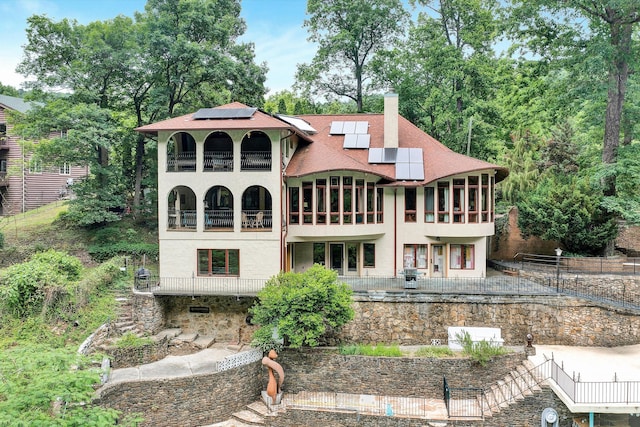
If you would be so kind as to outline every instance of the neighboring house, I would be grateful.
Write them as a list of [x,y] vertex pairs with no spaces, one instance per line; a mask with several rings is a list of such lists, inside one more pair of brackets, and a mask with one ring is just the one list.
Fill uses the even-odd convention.
[[[7,111],[12,110],[21,113],[25,113],[31,108],[31,104],[19,98],[4,95],[0,95],[0,215],[11,215],[33,209],[57,200],[67,195],[70,187],[74,180],[86,176],[89,170],[85,167],[72,166],[65,163],[52,168],[43,169],[42,165],[32,161],[25,156],[16,136],[11,134],[11,127],[7,122]],[[59,136],[52,133],[49,137]]]
[[140,127],[137,131],[158,137],[158,169],[160,288],[175,291],[207,293],[207,287],[227,286],[231,294],[236,287],[253,279],[261,287],[265,280],[281,271],[303,271],[318,262],[346,277],[395,277],[406,273],[429,277],[484,277],[486,272],[487,237],[494,234],[494,185],[508,176],[505,168],[453,152],[398,114],[398,96],[385,95],[385,114],[307,115],[296,117],[269,114],[237,102]]

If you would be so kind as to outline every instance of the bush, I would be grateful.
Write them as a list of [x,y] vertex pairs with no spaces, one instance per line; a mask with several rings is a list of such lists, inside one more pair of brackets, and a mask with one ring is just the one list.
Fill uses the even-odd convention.
[[417,357],[433,358],[450,357],[455,355],[453,351],[450,348],[442,346],[428,346],[426,347],[422,347],[417,350],[414,355]]
[[505,354],[508,352],[504,347],[498,346],[492,341],[487,341],[485,340],[474,342],[471,338],[470,334],[466,331],[456,334],[456,339],[459,341],[463,348],[463,353],[469,356],[483,367],[495,356]]
[[159,253],[158,244],[141,243],[119,242],[116,243],[93,245],[88,248],[88,251],[94,260],[101,262],[117,256],[128,256],[140,258],[144,255],[152,259],[156,259]]
[[132,332],[125,332],[115,343],[116,348],[136,348],[141,347],[152,344],[153,342],[152,338],[148,337],[139,337]]
[[0,249],[3,249],[5,244],[4,234],[1,231],[0,233]]
[[341,346],[339,349],[340,354],[345,355],[357,355],[381,357],[402,357],[403,354],[398,345],[394,345],[386,346],[388,345],[377,344],[376,346],[366,345],[357,345]]
[[82,264],[80,260],[63,252],[52,250],[48,250],[43,252],[38,252],[31,257],[31,262],[40,263],[47,265],[55,271],[65,276],[69,280],[76,280],[79,278],[83,268]]

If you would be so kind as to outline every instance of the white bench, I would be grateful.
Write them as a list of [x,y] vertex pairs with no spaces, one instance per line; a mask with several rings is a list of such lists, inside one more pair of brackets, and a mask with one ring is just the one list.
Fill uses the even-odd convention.
[[470,336],[472,341],[475,343],[486,341],[497,347],[503,346],[504,341],[501,337],[501,329],[497,328],[483,327],[453,326],[448,328],[448,345],[451,350],[462,350],[463,348],[461,343],[456,336],[463,335],[466,331]]

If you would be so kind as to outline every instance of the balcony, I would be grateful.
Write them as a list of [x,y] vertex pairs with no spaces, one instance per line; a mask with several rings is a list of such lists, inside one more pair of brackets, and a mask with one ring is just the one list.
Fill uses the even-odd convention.
[[205,210],[205,230],[214,231],[233,231],[234,222],[233,217],[233,209],[218,209],[216,210]]
[[196,171],[196,152],[182,152],[184,153],[172,154],[167,155],[167,172]]
[[167,228],[171,230],[195,230],[197,222],[197,210],[183,210],[177,211],[171,208],[168,213],[168,221]]
[[241,170],[271,170],[272,160],[271,151],[246,151],[241,153]]
[[233,172],[233,153],[230,151],[204,151],[204,162],[203,169],[204,171],[225,172]]
[[242,231],[250,231],[271,230],[272,226],[272,210],[242,210]]

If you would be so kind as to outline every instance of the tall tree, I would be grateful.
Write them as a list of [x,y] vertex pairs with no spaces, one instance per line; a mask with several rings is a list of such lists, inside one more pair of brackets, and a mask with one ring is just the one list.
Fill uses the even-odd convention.
[[395,49],[384,53],[374,64],[378,76],[398,91],[402,100],[401,109],[404,116],[456,151],[466,153],[470,126],[472,126],[475,143],[473,147],[474,155],[486,158],[493,155],[486,150],[489,134],[497,119],[495,108],[491,102],[495,97],[495,71],[499,66],[492,49],[498,35],[498,30],[494,16],[497,2],[490,0],[421,0],[413,2],[424,7],[410,31],[407,40]]
[[400,0],[308,0],[307,11],[310,18],[306,20],[304,26],[308,28],[310,41],[317,43],[318,51],[310,64],[299,64],[296,76],[297,85],[304,88],[311,94],[318,95],[346,97],[354,101],[358,112],[363,112],[363,95],[366,83],[371,77],[368,64],[377,52],[394,44],[403,34],[403,30],[407,24],[409,17]]
[[[567,0],[560,2],[553,0],[512,0],[511,19],[512,25],[525,40],[533,51],[550,59],[585,58],[587,52],[599,55],[602,63],[606,66],[604,76],[606,84],[606,107],[604,113],[604,132],[602,150],[602,162],[606,165],[613,165],[617,161],[621,135],[621,120],[629,75],[637,61],[639,45],[632,37],[634,30],[640,21],[640,3],[636,0]],[[616,193],[615,176],[609,176],[604,183],[604,194],[612,197]]]

